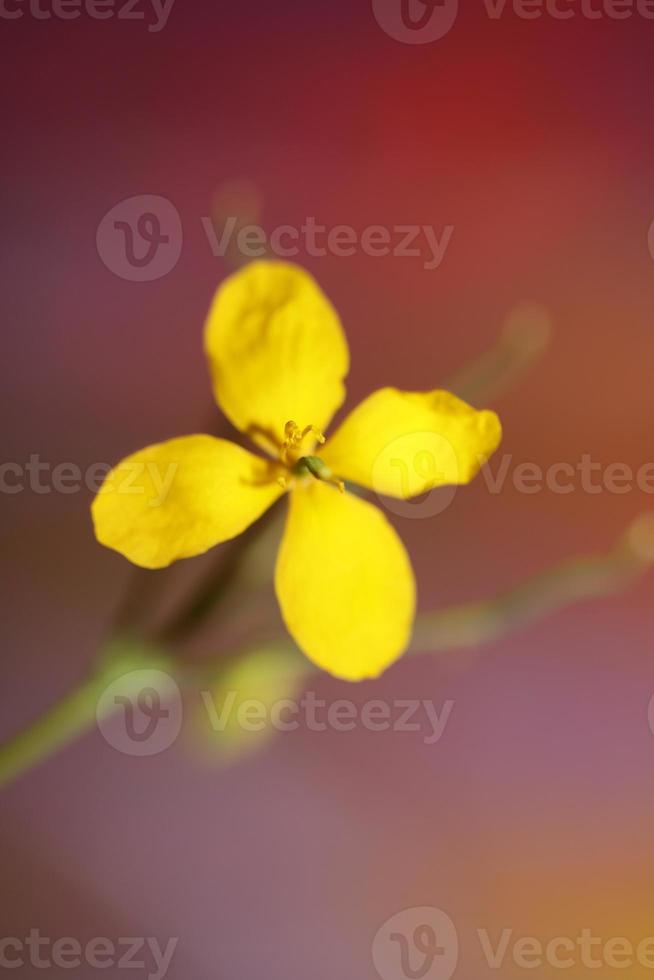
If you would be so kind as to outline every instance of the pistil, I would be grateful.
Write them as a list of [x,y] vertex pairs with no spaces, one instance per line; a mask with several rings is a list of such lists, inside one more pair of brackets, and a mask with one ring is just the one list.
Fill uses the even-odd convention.
[[336,477],[328,466],[320,457],[313,455],[309,455],[300,458],[294,468],[294,472],[300,476],[309,474],[320,481],[332,484],[338,487],[339,491],[343,493],[345,489],[344,483]]

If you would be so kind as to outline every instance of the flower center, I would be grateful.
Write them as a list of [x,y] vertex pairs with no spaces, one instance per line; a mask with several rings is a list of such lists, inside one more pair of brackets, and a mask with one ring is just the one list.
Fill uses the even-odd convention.
[[321,445],[325,443],[325,438],[317,427],[313,425],[309,425],[302,429],[292,420],[287,422],[284,428],[284,435],[285,437],[280,450],[280,457],[283,463],[292,467],[297,461],[302,443],[309,435],[313,435],[317,442]]
[[[302,429],[293,421],[287,421],[284,430],[284,441],[280,449],[280,459],[287,467],[292,476],[302,477],[311,476],[316,479],[336,485],[340,491],[344,493],[344,483],[336,478],[325,462],[318,456],[301,454],[302,443],[310,435],[321,445],[325,443],[325,438],[317,427],[313,425],[309,425]],[[284,477],[280,477],[278,481],[285,488],[289,485],[289,481]]]

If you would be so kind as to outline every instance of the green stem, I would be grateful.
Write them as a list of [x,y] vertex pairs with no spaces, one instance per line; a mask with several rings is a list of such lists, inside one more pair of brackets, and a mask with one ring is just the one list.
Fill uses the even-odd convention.
[[[94,726],[98,719],[98,702],[106,687],[120,677],[124,678],[124,692],[130,694],[129,677],[131,672],[141,669],[164,669],[171,665],[165,657],[137,645],[130,649],[123,641],[111,640],[104,649],[97,668],[77,686],[26,728],[0,746],[0,787],[6,785],[22,773],[50,757]],[[143,688],[143,676],[139,674],[134,677],[134,694]],[[102,707],[101,718],[108,717],[119,705],[109,708]]]
[[530,369],[534,362],[542,356],[548,346],[551,330],[551,325],[546,311],[535,307],[523,306],[515,309],[506,320],[503,331],[490,349],[465,365],[441,386],[474,405],[483,406],[491,404],[506,390],[511,388]]
[[71,692],[30,726],[3,745],[0,751],[0,786],[9,782],[23,771],[36,765],[79,736],[90,727],[95,718],[95,708],[97,685],[96,679],[92,678],[84,682]]
[[[633,522],[609,554],[571,560],[546,570],[507,593],[485,601],[468,603],[418,616],[411,652],[433,652],[480,646],[574,602],[615,594],[625,588],[654,564],[654,516],[647,514]],[[93,726],[96,721],[99,698],[111,682],[122,677],[121,693],[137,695],[145,686],[141,669],[163,670],[174,674],[178,681],[192,685],[213,683],[225,665],[225,660],[207,667],[177,664],[158,649],[131,640],[113,639],[106,645],[96,670],[76,688],[26,729],[0,747],[0,787],[48,757]],[[278,639],[274,641],[280,649],[296,650],[290,639]],[[236,658],[248,653],[247,649],[232,653]],[[102,717],[107,717],[114,709],[110,703]],[[133,688],[129,687],[133,673]]]

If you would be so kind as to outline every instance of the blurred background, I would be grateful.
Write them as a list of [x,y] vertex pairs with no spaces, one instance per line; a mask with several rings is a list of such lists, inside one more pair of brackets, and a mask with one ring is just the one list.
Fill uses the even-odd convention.
[[[165,23],[141,0],[142,19],[37,17],[44,9],[13,3],[0,16],[3,152],[1,264],[3,460],[24,468],[34,454],[48,466],[41,491],[28,484],[12,492],[21,471],[3,469],[2,536],[4,653],[0,737],[9,737],[69,690],[86,674],[134,579],[126,560],[96,545],[90,524],[88,488],[56,493],[47,476],[57,464],[111,463],[149,443],[197,431],[232,434],[212,402],[201,329],[214,290],[233,265],[212,252],[204,217],[219,234],[244,201],[267,231],[313,218],[327,228],[416,225],[453,230],[440,265],[425,269],[429,256],[298,254],[340,311],[352,353],[346,410],[376,387],[436,388],[493,345],[515,307],[532,302],[548,312],[554,331],[544,357],[491,404],[501,414],[511,465],[593,462],[639,468],[652,461],[654,261],[647,240],[654,213],[651,89],[654,22],[642,16],[589,18],[575,2],[573,19],[524,19],[509,5],[494,19],[480,1],[466,4],[445,36],[423,44],[393,36],[399,5],[295,0],[240,3],[176,0]],[[651,575],[624,594],[567,609],[486,646],[404,659],[377,681],[355,687],[315,674],[309,688],[324,700],[423,699],[454,705],[441,740],[427,746],[423,732],[288,732],[230,765],[199,748],[187,728],[167,751],[143,759],[118,752],[96,728],[2,791],[2,937],[129,937],[178,938],[167,977],[374,978],[373,938],[386,921],[404,909],[427,906],[444,910],[457,927],[461,978],[492,976],[476,931],[514,930],[500,974],[521,977],[510,946],[520,936],[577,938],[585,927],[604,939],[653,937],[654,738],[647,723],[653,689]],[[570,555],[607,552],[632,519],[654,506],[652,496],[633,484],[624,492],[519,493],[509,476],[498,494],[480,478],[434,517],[388,514],[412,552],[423,610],[495,595]],[[140,195],[163,197],[172,207],[172,269],[144,282],[127,278],[125,261],[98,229],[113,207]],[[223,644],[217,625],[201,638],[207,655]],[[608,964],[594,971],[577,957],[574,976],[611,974]],[[381,970],[385,980],[410,976],[392,964]],[[83,965],[47,975],[94,976]],[[14,976],[44,975],[27,961]],[[438,960],[427,978],[450,978]],[[556,976],[548,964],[531,973]],[[629,976],[651,975],[641,963]]]

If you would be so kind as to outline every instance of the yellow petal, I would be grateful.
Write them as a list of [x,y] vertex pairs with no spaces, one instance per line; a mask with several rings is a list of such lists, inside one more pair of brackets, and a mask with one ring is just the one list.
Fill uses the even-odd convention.
[[260,261],[249,265],[226,280],[217,291],[205,326],[205,348],[209,360],[216,399],[223,411],[237,427],[265,449],[274,453],[283,441],[285,423],[292,420],[302,428],[311,424],[323,430],[343,401],[345,392],[343,381],[349,367],[349,353],[338,315],[310,275],[299,267],[281,262]]
[[493,411],[478,411],[448,392],[438,390],[425,393],[403,392],[390,387],[376,391],[355,408],[320,452],[321,457],[337,475],[385,495],[407,499],[438,486],[468,483],[497,448],[501,438],[501,424]]
[[415,582],[409,558],[400,539],[379,509],[349,493],[340,493],[335,487],[314,481],[309,486],[296,488],[291,494],[290,512],[276,567],[275,585],[283,616],[289,631],[301,648],[316,665],[343,679],[354,680],[377,676],[403,653],[409,640],[415,609]]
[[200,554],[217,544],[238,535],[268,509],[283,491],[275,481],[276,474],[274,465],[227,441],[204,435],[195,435],[176,439],[148,447],[125,459],[109,473],[92,505],[92,513],[96,536],[99,542],[121,553],[135,564],[148,568],[164,567],[178,559]]

